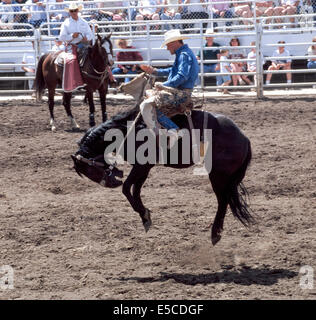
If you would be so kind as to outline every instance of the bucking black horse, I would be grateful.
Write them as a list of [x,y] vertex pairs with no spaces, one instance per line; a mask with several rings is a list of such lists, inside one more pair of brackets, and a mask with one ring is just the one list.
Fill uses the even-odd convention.
[[[199,110],[193,110],[191,116],[192,122],[188,121],[187,116],[183,114],[174,116],[172,119],[179,127],[188,129],[190,144],[184,147],[190,149],[190,158],[184,161],[183,152],[178,152],[176,161],[171,155],[173,148],[165,150],[164,166],[181,169],[189,167],[195,164],[192,151],[194,146],[192,126],[202,132],[208,132],[211,143],[208,147],[207,153],[209,157],[205,156],[204,160],[211,169],[208,173],[209,178],[218,201],[218,207],[212,227],[211,237],[213,246],[220,240],[226,213],[229,206],[234,216],[246,227],[252,224],[254,220],[247,203],[247,191],[242,182],[251,160],[252,154],[250,140],[246,137],[232,120],[223,115],[211,113]],[[89,129],[79,143],[79,150],[72,157],[76,172],[81,176],[82,174],[105,187],[115,188],[123,184],[123,192],[134,210],[139,213],[146,231],[150,228],[151,222],[150,211],[143,205],[141,197],[141,189],[150,171],[157,163],[139,161],[129,155],[128,146],[132,145],[134,153],[144,148],[144,144],[149,142],[145,139],[137,139],[137,133],[144,129],[145,125],[138,113],[140,109],[136,107],[128,111],[115,115],[109,120],[96,127]],[[114,165],[105,160],[105,151],[114,140],[108,141],[104,137],[112,128],[120,131],[125,138],[130,132],[130,124],[134,120],[135,138],[123,140],[122,157],[132,164],[132,169],[124,183],[117,178],[123,178],[123,173]],[[177,146],[177,150],[183,150],[184,139],[182,137]],[[161,148],[158,141],[156,148],[156,155],[160,154]],[[206,137],[201,134],[200,140],[205,141]],[[195,179],[201,179],[197,175]],[[134,162],[130,160],[132,157]]]

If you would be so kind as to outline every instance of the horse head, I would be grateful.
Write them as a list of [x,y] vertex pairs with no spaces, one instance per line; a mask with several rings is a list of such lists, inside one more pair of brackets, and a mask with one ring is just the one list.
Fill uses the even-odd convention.
[[116,178],[123,178],[123,172],[115,167],[108,164],[99,157],[91,159],[86,158],[82,156],[78,152],[74,155],[70,155],[74,163],[74,168],[77,173],[80,177],[85,176],[91,180],[105,187],[111,188],[115,188],[122,185],[122,181],[121,181]]

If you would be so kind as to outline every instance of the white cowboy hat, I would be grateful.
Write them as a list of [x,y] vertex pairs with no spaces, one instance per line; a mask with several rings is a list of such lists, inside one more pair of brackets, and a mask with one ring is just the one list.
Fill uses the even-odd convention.
[[114,42],[117,47],[120,47],[119,43],[123,40],[124,41],[125,41],[127,46],[131,46],[132,44],[132,40],[128,39],[121,38],[117,39],[114,41]]
[[204,39],[212,37],[214,38],[216,33],[215,33],[213,29],[207,29],[204,34]]
[[65,8],[65,11],[76,10],[81,11],[82,9],[82,5],[78,5],[78,4],[73,2],[71,3],[70,3],[69,7]]
[[160,48],[162,48],[168,44],[175,41],[186,39],[188,39],[188,37],[181,34],[179,29],[168,30],[164,35],[164,41]]

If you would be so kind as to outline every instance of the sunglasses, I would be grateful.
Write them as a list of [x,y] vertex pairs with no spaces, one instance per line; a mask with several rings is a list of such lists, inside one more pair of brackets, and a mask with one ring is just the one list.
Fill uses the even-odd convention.
[[78,12],[78,9],[74,10],[69,10],[70,13]]

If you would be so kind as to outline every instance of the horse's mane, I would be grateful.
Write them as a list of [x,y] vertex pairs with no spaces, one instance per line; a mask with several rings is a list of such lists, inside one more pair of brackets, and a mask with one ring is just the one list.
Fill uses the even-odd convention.
[[104,136],[106,131],[113,128],[118,129],[126,130],[128,121],[133,121],[136,117],[139,111],[139,107],[137,106],[129,110],[115,114],[112,118],[98,126],[90,128],[78,143],[80,148],[79,152],[88,156],[92,156],[91,153],[96,153],[100,152],[104,145]]

